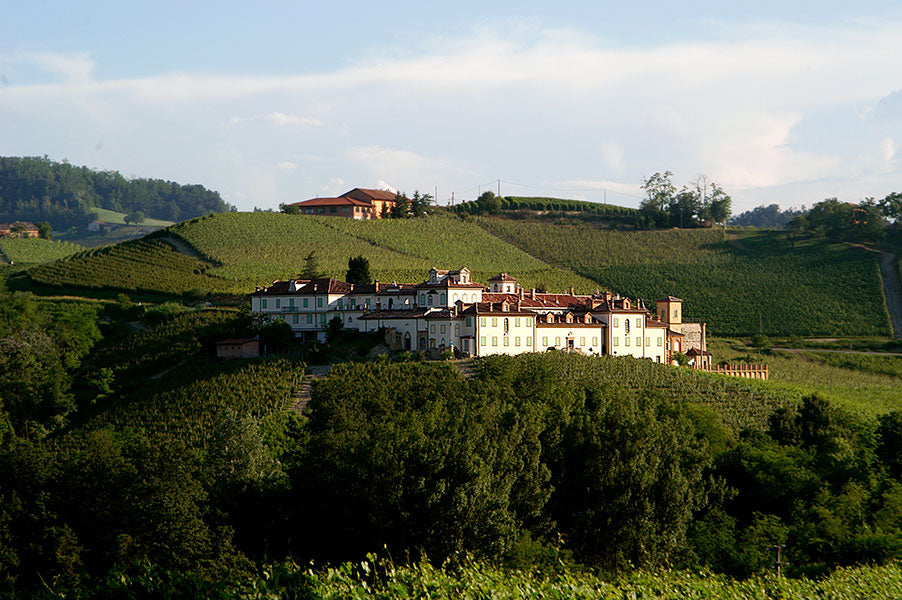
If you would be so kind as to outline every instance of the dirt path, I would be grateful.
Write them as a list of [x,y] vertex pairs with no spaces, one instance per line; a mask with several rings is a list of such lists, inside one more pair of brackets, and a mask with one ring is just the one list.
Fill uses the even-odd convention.
[[321,366],[312,366],[307,368],[307,374],[305,374],[304,379],[294,396],[294,400],[290,407],[291,410],[300,414],[305,414],[312,395],[312,386],[313,380],[321,379],[325,377],[331,369],[333,365],[323,365]]
[[730,233],[727,237],[729,244],[733,247],[737,249],[742,251],[746,251],[747,249],[739,238],[739,235],[735,233]]
[[160,237],[159,239],[172,246],[178,252],[195,258],[202,262],[221,267],[199,252],[184,240],[177,236],[171,234],[167,234]]
[[900,279],[898,260],[895,254],[887,252],[881,252],[880,262],[880,266],[887,308],[891,318],[894,336],[897,339],[902,339],[902,282]]

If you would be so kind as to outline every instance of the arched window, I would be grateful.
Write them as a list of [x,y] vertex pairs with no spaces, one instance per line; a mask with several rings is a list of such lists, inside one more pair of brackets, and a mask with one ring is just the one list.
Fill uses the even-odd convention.
[[444,306],[446,303],[446,297],[445,293],[442,293],[440,296],[440,305]]
[[433,305],[433,295],[430,294],[428,297],[428,305],[431,306]]
[[507,334],[508,334],[509,330],[509,318],[504,318],[503,327],[504,325],[504,333]]
[[624,319],[625,331],[626,335],[630,333],[630,323],[629,318],[625,318],[627,319]]
[[425,294],[421,294],[420,297],[420,305],[426,305],[426,298]]
[[456,324],[455,327],[455,336],[459,337],[460,335],[460,324]]
[[409,332],[406,332],[404,338],[404,346],[405,350],[411,350],[411,337]]

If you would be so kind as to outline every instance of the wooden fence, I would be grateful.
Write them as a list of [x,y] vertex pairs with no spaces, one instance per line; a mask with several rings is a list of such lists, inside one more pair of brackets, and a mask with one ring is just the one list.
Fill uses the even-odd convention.
[[769,380],[769,370],[767,364],[736,364],[734,365],[720,365],[713,368],[708,372],[738,377],[752,379]]

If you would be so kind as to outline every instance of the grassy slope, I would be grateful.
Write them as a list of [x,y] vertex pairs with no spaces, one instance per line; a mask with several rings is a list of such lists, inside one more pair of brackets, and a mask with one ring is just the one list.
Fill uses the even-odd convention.
[[48,262],[69,256],[83,249],[80,245],[64,242],[60,242],[37,238],[12,238],[10,239],[0,239],[0,260],[7,258],[15,264],[32,264]]
[[771,378],[766,387],[776,390],[784,390],[786,394],[798,397],[816,392],[839,406],[867,415],[880,414],[894,410],[902,410],[902,358],[835,353],[774,351],[770,354],[757,354],[746,350],[743,345],[731,340],[710,340],[709,349],[714,355],[716,361],[768,363]]
[[571,284],[587,292],[597,285],[564,269],[553,268],[483,230],[473,223],[446,216],[435,216],[421,220],[355,221],[337,218],[271,213],[227,213],[181,223],[170,229],[209,258],[223,264],[209,273],[237,281],[260,284],[297,275],[303,269],[305,256],[315,250],[322,269],[331,276],[343,277],[350,257],[361,255],[368,257],[374,277],[382,281],[421,282],[430,267],[444,268],[469,267],[477,281],[483,281],[503,270],[518,278],[527,287],[543,285],[552,290],[563,290]]
[[[123,213],[102,208],[94,207],[91,210],[99,221],[108,223],[121,225],[125,224],[125,219],[126,213]],[[174,224],[174,222],[149,218],[145,218],[141,223],[142,226],[153,227],[165,227]]]
[[766,334],[801,335],[890,335],[890,326],[883,299],[877,254],[819,240],[808,240],[791,248],[782,232],[773,231],[746,231],[731,245],[719,230],[677,230],[622,232],[586,227],[556,227],[530,222],[480,218],[480,225],[540,258],[594,280],[613,291],[651,301],[666,294],[683,298],[686,320],[706,320],[710,332],[719,335],[742,335],[757,332],[760,324]]

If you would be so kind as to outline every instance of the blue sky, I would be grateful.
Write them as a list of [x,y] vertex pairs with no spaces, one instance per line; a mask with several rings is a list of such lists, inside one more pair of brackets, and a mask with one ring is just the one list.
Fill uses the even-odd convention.
[[722,2],[652,3],[545,2],[487,3],[363,2],[327,3],[248,2],[35,2],[0,10],[0,155],[41,155],[135,176],[204,184],[243,210],[338,193],[355,186],[438,192],[439,201],[471,199],[500,180],[503,194],[560,196],[637,206],[644,177],[669,169],[679,185],[705,174],[732,195],[736,214],[760,204],[809,205],[830,196],[853,200],[902,190],[902,11],[891,2],[758,2],[749,7],[724,7]]

